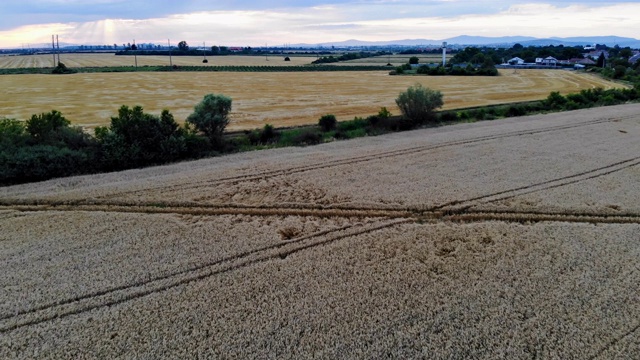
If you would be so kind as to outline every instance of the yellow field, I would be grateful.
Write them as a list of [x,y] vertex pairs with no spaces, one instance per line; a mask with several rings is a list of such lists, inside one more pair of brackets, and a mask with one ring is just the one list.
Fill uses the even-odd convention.
[[58,76],[50,75],[0,75],[0,88],[4,90],[0,96],[0,116],[25,120],[35,113],[58,109],[74,124],[90,128],[107,124],[121,105],[141,105],[149,112],[160,113],[162,109],[169,109],[180,122],[191,113],[194,105],[209,93],[222,93],[234,99],[229,130],[258,128],[268,123],[278,126],[286,126],[315,123],[320,116],[331,112],[340,120],[352,119],[355,115],[363,117],[377,113],[381,106],[389,108],[393,114],[400,114],[394,102],[399,93],[418,81],[425,86],[442,91],[444,95],[445,109],[541,99],[546,97],[551,91],[559,91],[564,94],[595,87],[611,88],[619,85],[594,76],[559,70],[527,70],[520,71],[502,70],[499,77],[454,77],[390,76],[385,72],[254,73],[217,72],[179,73],[101,73]]
[[[225,56],[207,57],[208,63],[203,65],[203,56],[173,56],[171,60],[173,65],[184,66],[226,66],[230,65],[241,66],[295,66],[309,64],[316,58],[301,56],[289,56],[291,61],[284,61],[284,56],[237,56]],[[135,56],[117,56],[113,54],[60,54],[60,61],[68,67],[97,67],[120,66],[135,66]],[[29,56],[0,56],[0,68],[10,68],[53,67],[53,55],[33,55]],[[137,56],[138,66],[168,66],[170,62],[169,56]]]
[[[288,55],[250,56],[236,55],[207,57],[209,66],[295,66],[311,64],[318,57],[311,55],[301,55],[294,54]],[[117,56],[111,53],[103,54],[75,54],[61,54],[60,59],[67,67],[95,67],[118,66],[135,66],[134,56]],[[403,55],[396,54],[388,56],[380,56],[328,64],[332,65],[385,65],[390,62],[395,67],[409,62],[410,57],[417,56],[423,64],[433,62],[437,63],[441,62],[441,55],[433,54]],[[28,56],[0,56],[0,68],[20,68],[43,67],[53,67],[53,55],[30,55]],[[138,66],[153,66],[170,65],[170,60],[168,56],[137,56]],[[172,56],[172,63],[181,66],[203,66],[203,56]],[[290,61],[284,61],[285,56],[289,57]]]
[[637,359],[640,352],[640,197],[637,192],[640,175],[640,103],[431,128],[319,145],[254,151],[128,171],[73,177],[0,188],[0,359],[382,359]]

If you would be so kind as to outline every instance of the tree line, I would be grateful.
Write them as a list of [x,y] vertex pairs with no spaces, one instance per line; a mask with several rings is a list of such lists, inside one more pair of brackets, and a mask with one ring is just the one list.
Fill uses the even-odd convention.
[[110,126],[95,128],[95,135],[87,134],[82,128],[73,126],[59,111],[54,110],[47,113],[35,114],[25,122],[6,118],[0,119],[0,184],[7,184],[37,181],[56,177],[99,172],[121,170],[213,155],[226,150],[222,135],[228,123],[232,100],[224,95],[209,94],[198,104],[183,126],[179,125],[168,110],[164,110],[159,116],[145,113],[141,106],[122,106],[115,117],[111,117]]
[[130,169],[228,153],[274,147],[311,145],[329,141],[382,134],[454,122],[488,120],[531,114],[619,104],[639,100],[640,86],[630,89],[591,89],[564,96],[554,91],[544,100],[539,101],[435,112],[444,104],[442,93],[417,84],[398,94],[395,102],[402,114],[394,117],[384,106],[376,115],[338,122],[334,115],[326,114],[320,118],[317,125],[278,129],[268,124],[259,129],[230,134],[226,132],[233,100],[223,95],[207,94],[181,127],[167,109],[157,115],[146,113],[141,106],[122,106],[107,126],[96,128],[92,135],[73,125],[58,111],[36,114],[26,121],[0,118],[0,185],[38,181],[58,177]]

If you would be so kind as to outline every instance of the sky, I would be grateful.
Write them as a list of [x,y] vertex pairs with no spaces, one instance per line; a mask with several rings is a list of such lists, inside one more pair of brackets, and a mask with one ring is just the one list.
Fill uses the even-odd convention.
[[18,47],[35,47],[50,43],[51,35],[58,34],[61,43],[102,45],[134,42],[165,44],[169,38],[175,44],[183,39],[191,45],[200,44],[230,46],[277,46],[302,43],[311,44],[338,42],[353,39],[368,41],[383,41],[409,39],[427,39],[440,40],[462,35],[497,37],[502,36],[531,36],[540,38],[584,36],[607,36],[638,37],[640,26],[640,1],[583,1],[491,0],[487,1],[459,0],[433,0],[419,1],[397,0],[347,0],[303,1],[167,0],[148,1],[128,0],[0,0],[0,48]]

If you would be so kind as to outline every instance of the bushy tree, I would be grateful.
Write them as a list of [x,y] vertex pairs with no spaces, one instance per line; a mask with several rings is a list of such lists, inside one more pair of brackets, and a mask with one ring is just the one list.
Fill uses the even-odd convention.
[[99,127],[95,129],[96,138],[100,141],[102,152],[102,165],[108,170],[127,168],[162,163],[175,160],[184,157],[186,151],[185,130],[181,129],[174,119],[172,114],[168,110],[164,110],[160,117],[145,113],[140,105],[133,107],[123,106],[119,109],[117,117],[112,117],[110,127]]
[[0,151],[25,145],[28,139],[28,134],[26,131],[24,122],[14,119],[0,118]]
[[442,107],[443,103],[443,97],[442,92],[423,87],[421,84],[417,84],[410,87],[404,92],[400,93],[396,101],[397,106],[399,107],[404,117],[411,122],[412,126],[434,119],[433,113],[435,109]]
[[178,49],[185,52],[189,50],[189,46],[186,41],[183,40],[178,43]]
[[25,122],[9,119],[0,119],[0,184],[7,184],[43,180],[51,178],[95,171],[95,158],[97,151],[97,144],[93,138],[78,127],[71,127],[69,122],[60,112],[55,111],[34,115]]
[[43,140],[48,137],[54,132],[62,128],[69,126],[70,122],[57,110],[53,110],[50,112],[37,115],[34,114],[26,123],[26,130],[35,140]]
[[544,106],[545,104],[546,108],[550,110],[561,109],[563,108],[567,101],[567,99],[558,92],[556,90],[555,92],[551,92],[548,96],[544,101]]
[[409,60],[409,64],[418,64],[419,62],[419,58],[415,56],[411,56]]
[[61,62],[59,62],[56,67],[52,70],[52,74],[70,74],[75,73],[78,71],[71,69],[67,68],[65,64]]
[[232,107],[232,99],[223,95],[207,94],[200,103],[194,107],[194,112],[185,120],[209,138],[213,146],[221,146],[223,133],[230,120],[229,117]]
[[327,114],[322,116],[319,120],[319,125],[322,130],[322,131],[327,132],[332,130],[336,128],[337,121],[336,117],[332,114]]

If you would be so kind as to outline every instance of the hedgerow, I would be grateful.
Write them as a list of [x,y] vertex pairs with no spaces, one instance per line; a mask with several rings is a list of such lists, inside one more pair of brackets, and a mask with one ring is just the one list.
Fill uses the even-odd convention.
[[620,104],[635,101],[640,98],[639,87],[629,89],[589,89],[564,96],[554,91],[544,100],[524,103],[490,106],[429,114],[428,118],[434,121],[425,122],[402,116],[393,116],[383,107],[377,115],[339,122],[323,130],[317,125],[288,129],[278,129],[266,124],[263,129],[230,135],[223,134],[225,125],[213,136],[186,124],[182,126],[177,124],[167,109],[158,116],[145,113],[141,107],[121,107],[117,117],[112,118],[110,126],[96,128],[94,137],[80,128],[71,126],[69,121],[58,111],[34,115],[28,121],[0,118],[0,184],[4,185],[44,180],[56,177],[126,169],[226,153],[274,147],[315,145],[322,142],[366,136],[372,136],[426,126],[438,126],[448,123],[488,120],[545,112],[559,111]]

